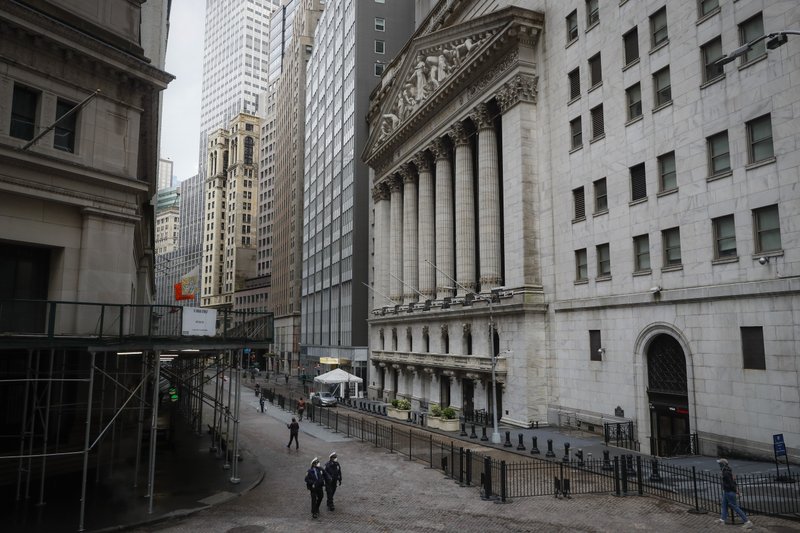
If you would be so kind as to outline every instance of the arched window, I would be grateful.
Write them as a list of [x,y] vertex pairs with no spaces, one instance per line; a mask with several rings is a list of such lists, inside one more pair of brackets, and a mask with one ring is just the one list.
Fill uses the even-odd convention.
[[254,141],[252,137],[248,136],[244,140],[244,163],[249,165],[253,164],[253,159]]

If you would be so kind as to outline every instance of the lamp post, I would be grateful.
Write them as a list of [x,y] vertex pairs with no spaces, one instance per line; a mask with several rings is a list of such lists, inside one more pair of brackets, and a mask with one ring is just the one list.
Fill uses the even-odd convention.
[[782,30],[760,36],[737,48],[730,53],[717,60],[715,64],[722,66],[733,61],[739,57],[743,56],[748,52],[752,50],[753,46],[763,40],[767,40],[766,44],[766,48],[772,50],[781,46],[786,43],[788,39],[788,35],[800,35],[800,30]]

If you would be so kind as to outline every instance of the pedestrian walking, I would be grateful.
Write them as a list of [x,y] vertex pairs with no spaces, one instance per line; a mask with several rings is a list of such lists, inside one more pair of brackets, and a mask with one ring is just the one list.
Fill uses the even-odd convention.
[[299,433],[299,425],[296,419],[293,417],[291,423],[286,426],[290,431],[290,440],[288,444],[287,443],[287,448],[290,448],[292,441],[294,441],[297,449],[299,449],[298,435]]
[[332,452],[329,456],[329,461],[324,466],[324,470],[326,474],[326,481],[325,481],[327,501],[326,501],[328,509],[331,511],[335,511],[334,496],[337,486],[341,486],[342,478],[341,469],[336,452]]
[[721,515],[717,522],[725,525],[728,514],[729,507],[738,515],[743,522],[743,529],[752,529],[753,525],[747,516],[737,504],[736,499],[738,490],[734,475],[727,459],[721,458],[716,461],[721,468],[722,476],[722,487],[723,493],[721,505]]
[[257,398],[260,394],[260,385],[258,384],[256,384],[254,388],[255,394]]
[[259,402],[261,411],[263,414],[265,411],[265,399],[264,395],[261,395]]
[[298,402],[297,404],[297,408],[298,416],[299,420],[302,421],[305,408],[305,400],[301,397]]
[[284,375],[285,379],[285,382],[288,386],[289,377],[288,373]]
[[311,506],[312,518],[317,518],[319,513],[319,509],[323,496],[323,488],[326,482],[326,474],[319,464],[319,460],[316,456],[311,463],[311,468],[306,472],[305,480],[307,488],[310,492],[311,500]]

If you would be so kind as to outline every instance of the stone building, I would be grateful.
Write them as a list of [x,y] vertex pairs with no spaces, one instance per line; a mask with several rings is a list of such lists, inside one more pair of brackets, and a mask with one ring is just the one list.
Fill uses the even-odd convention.
[[783,433],[787,442],[800,442],[800,409],[796,319],[800,250],[794,221],[798,211],[798,77],[800,40],[763,40],[727,68],[715,61],[761,35],[799,26],[800,6],[777,1],[751,2],[681,1],[673,2],[449,0],[437,2],[398,57],[388,65],[370,103],[371,134],[362,157],[373,170],[372,297],[370,328],[370,395],[383,398],[406,397],[423,410],[431,403],[449,404],[469,416],[484,409],[508,425],[561,424],[602,431],[604,423],[623,422],[643,451],[661,455],[721,452],[755,456],[771,455],[772,434]]

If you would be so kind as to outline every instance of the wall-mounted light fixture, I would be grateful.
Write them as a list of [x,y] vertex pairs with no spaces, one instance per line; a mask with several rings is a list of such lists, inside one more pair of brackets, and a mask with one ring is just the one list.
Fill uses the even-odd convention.
[[658,294],[662,291],[662,287],[659,285],[657,285],[650,288],[650,292],[654,294]]
[[758,261],[760,265],[765,265],[769,263],[770,259],[769,257],[763,256],[758,258]]
[[601,356],[605,354],[605,348],[602,347],[597,350],[597,351]]

